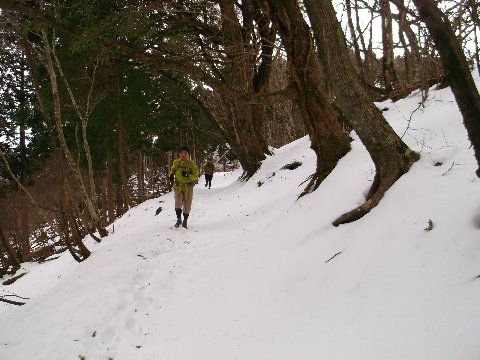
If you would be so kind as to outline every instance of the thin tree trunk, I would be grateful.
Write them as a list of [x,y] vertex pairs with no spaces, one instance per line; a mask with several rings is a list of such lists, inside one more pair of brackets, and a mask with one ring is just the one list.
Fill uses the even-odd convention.
[[28,255],[31,251],[31,246],[29,236],[29,213],[28,208],[24,202],[26,201],[22,201],[23,205],[20,210],[21,210],[21,218],[20,220],[21,224],[19,234],[20,232],[21,250],[22,254],[22,258],[23,258]]
[[45,56],[47,63],[47,71],[50,77],[54,108],[55,120],[55,124],[59,141],[60,141],[60,146],[74,177],[75,181],[77,184],[88,211],[95,224],[100,235],[103,237],[108,235],[106,229],[101,226],[101,222],[99,218],[93,203],[85,187],[80,171],[77,166],[69,149],[63,132],[61,116],[61,110],[60,99],[58,91],[57,79],[51,54],[51,50],[47,34],[45,30],[42,30],[42,34],[45,50]]
[[[20,152],[20,178],[19,180],[22,184],[27,185],[27,157],[26,153],[27,149],[26,142],[26,129],[25,120],[22,115],[19,126],[20,134],[20,144],[19,148]],[[25,203],[21,208],[23,212],[21,215],[21,232],[20,230],[21,251],[22,257],[26,256],[31,251],[31,247],[28,234],[29,233],[28,218],[28,209]],[[21,109],[26,113],[27,109],[26,85],[25,73],[26,69],[25,57],[22,53],[20,64],[20,89],[19,104]]]
[[8,257],[9,265],[13,265],[16,269],[20,267],[20,261],[15,252],[12,246],[3,231],[1,224],[0,225],[0,241],[2,242],[3,246],[5,249]]
[[[351,33],[352,43],[354,51],[355,59],[356,64],[361,77],[364,81],[366,80],[365,75],[364,69],[364,65],[361,56],[360,47],[359,45],[355,28],[353,21],[351,4],[351,0],[346,0],[347,20],[348,25],[350,33]],[[360,37],[364,37],[361,33],[357,36]]]
[[461,46],[454,33],[447,17],[443,14],[432,0],[413,0],[417,8],[418,8],[421,20],[425,23],[429,32],[432,37],[438,51],[449,82],[457,103],[462,114],[466,130],[471,143],[473,147],[476,160],[479,167],[476,171],[476,175],[480,178],[480,96],[472,77],[464,54],[462,50]]
[[471,16],[473,21],[474,26],[473,27],[474,34],[475,50],[475,60],[477,67],[477,71],[480,76],[480,52],[479,41],[480,41],[478,33],[478,28],[480,28],[480,19],[478,11],[479,7],[478,2],[477,0],[469,0],[468,3],[470,7]]
[[337,103],[350,122],[369,152],[375,165],[376,173],[372,186],[367,196],[367,201],[362,205],[334,221],[335,226],[356,220],[363,216],[379,203],[385,193],[395,182],[399,177],[407,172],[419,156],[408,148],[388,124],[377,107],[373,104],[354,69],[347,49],[342,29],[330,0],[305,0],[304,2],[312,25],[316,40],[319,54],[326,68],[326,72],[335,93]]
[[143,153],[141,149],[139,150],[138,151],[138,167],[137,171],[138,193],[138,199],[139,203],[142,203],[145,199],[145,191],[144,180],[145,176],[144,159]]
[[82,262],[82,258],[77,252],[71,241],[70,232],[69,218],[67,214],[68,210],[68,203],[65,192],[64,186],[63,185],[60,191],[61,195],[60,194],[61,202],[61,220],[59,221],[61,230],[59,234],[63,234],[63,239],[65,244],[74,260],[78,262]]
[[[72,207],[72,201],[70,198],[70,193],[67,180],[64,176],[64,180],[62,188],[62,197],[63,213],[66,221],[65,226],[65,237],[68,246],[70,239],[69,235],[70,233],[69,229],[71,230],[72,242],[70,243],[71,247],[69,249],[73,257],[78,261],[82,261],[88,258],[91,253],[87,247],[83,243],[82,238],[84,237],[79,228],[75,218],[73,214]],[[79,252],[75,251],[77,246]],[[73,255],[76,254],[77,256]]]
[[394,61],[393,42],[392,17],[389,0],[380,0],[380,9],[382,25],[382,33],[383,55],[382,59],[385,90],[387,94],[396,89],[398,84],[398,77],[396,73]]
[[[404,0],[396,0],[396,4],[399,12],[399,36],[403,46],[404,46],[405,52],[406,71],[408,75],[408,86],[418,81],[418,75],[420,66],[422,61],[420,48],[418,44],[418,40],[410,26],[407,21],[407,13],[406,9],[404,5]],[[407,39],[404,39],[406,35]],[[406,68],[408,63],[408,69]]]
[[101,215],[102,223],[105,227],[109,224],[108,219],[108,207],[107,186],[107,182],[108,180],[106,175],[102,176],[100,184],[101,184]]
[[119,112],[118,116],[119,120],[118,127],[118,146],[119,164],[118,162],[121,182],[122,204],[122,214],[132,207],[132,203],[129,189],[128,184],[127,173],[125,159],[125,129],[123,116]]
[[[126,172],[125,155],[126,151],[125,146],[125,128],[124,119],[122,115],[118,109],[118,121],[117,125],[118,143],[119,167],[119,171],[121,180],[121,188],[123,201],[122,202],[122,214],[132,207],[132,203],[130,194],[128,186],[127,171]],[[118,72],[116,75],[116,86],[117,96],[121,96],[120,82]]]
[[113,165],[112,163],[113,161],[110,153],[108,153],[107,158],[107,192],[108,222],[111,223],[115,220],[115,189],[113,181]]
[[[90,196],[93,202],[96,203],[96,193],[92,158],[87,136],[87,126],[91,110],[90,105],[93,88],[95,81],[95,76],[98,63],[95,66],[92,81],[89,92],[87,96],[87,103],[85,109],[81,109],[75,98],[68,81],[63,71],[63,69],[57,56],[54,47],[52,47],[52,54],[62,79],[67,89],[74,109],[80,119],[82,134],[83,148],[87,162],[89,185],[90,183]],[[80,147],[78,150],[80,156]]]

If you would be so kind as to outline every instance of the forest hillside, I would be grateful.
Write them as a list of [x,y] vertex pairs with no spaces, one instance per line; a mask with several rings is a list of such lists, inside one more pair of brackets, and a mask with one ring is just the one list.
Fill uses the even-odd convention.
[[[27,274],[10,285],[0,285],[0,294],[5,298],[26,303],[21,307],[0,302],[0,360],[57,360],[74,359],[97,360],[189,360],[193,359],[218,360],[234,359],[247,360],[403,360],[408,359],[479,360],[480,351],[480,180],[475,176],[476,162],[454,98],[449,88],[438,90],[432,88],[422,106],[419,91],[398,102],[387,101],[377,104],[392,127],[421,158],[387,192],[380,204],[358,221],[336,227],[331,224],[339,215],[362,203],[373,179],[374,168],[368,153],[353,131],[352,148],[315,192],[297,199],[307,179],[315,170],[315,156],[307,136],[273,151],[249,181],[239,181],[240,171],[214,174],[212,189],[205,188],[202,181],[196,186],[188,230],[174,227],[173,193],[168,193],[134,207],[108,227],[109,234],[100,244],[90,239],[84,240],[93,254],[79,264],[68,253],[42,264],[24,263],[19,271]],[[283,167],[296,162],[299,166],[292,170]]]

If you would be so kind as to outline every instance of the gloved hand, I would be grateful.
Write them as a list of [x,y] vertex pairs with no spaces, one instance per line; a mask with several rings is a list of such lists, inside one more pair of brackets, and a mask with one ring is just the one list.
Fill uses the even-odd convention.
[[172,184],[174,181],[174,174],[170,174],[169,179]]

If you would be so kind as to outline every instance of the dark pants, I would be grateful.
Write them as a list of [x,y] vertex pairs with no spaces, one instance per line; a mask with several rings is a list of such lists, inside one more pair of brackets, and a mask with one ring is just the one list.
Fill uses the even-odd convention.
[[205,186],[208,186],[209,188],[211,187],[211,183],[213,176],[213,174],[205,174],[205,178],[206,182]]

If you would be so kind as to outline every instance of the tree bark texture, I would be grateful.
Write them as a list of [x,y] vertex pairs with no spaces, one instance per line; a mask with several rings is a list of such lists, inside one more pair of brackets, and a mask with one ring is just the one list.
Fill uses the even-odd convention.
[[64,177],[61,196],[63,219],[64,219],[63,224],[64,236],[65,242],[71,254],[76,261],[80,262],[88,258],[91,253],[88,248],[84,245],[82,240],[83,236],[79,228],[72,210],[72,201],[70,198],[70,192],[68,186],[67,179]]
[[382,33],[383,55],[382,61],[384,78],[384,84],[387,95],[398,87],[398,77],[396,73],[394,61],[393,42],[392,15],[389,0],[380,0],[380,9],[382,28]]
[[[227,64],[226,82],[236,90],[246,94],[253,94],[255,90],[259,92],[263,90],[265,80],[256,80],[255,75],[255,67],[251,49],[251,42],[245,40],[250,36],[250,27],[242,27],[235,11],[235,0],[221,0],[219,2],[222,18],[222,28]],[[232,137],[235,142],[236,154],[244,170],[244,178],[248,179],[257,171],[265,157],[269,152],[266,140],[263,135],[264,114],[262,106],[251,104],[237,98],[225,97],[232,129],[234,133]],[[244,19],[247,24],[250,14],[249,9],[243,9]],[[243,4],[244,8],[249,4]],[[245,28],[246,32],[242,33]]]
[[425,23],[438,51],[450,85],[455,98],[463,117],[464,123],[468,136],[473,147],[476,160],[479,167],[476,171],[476,175],[480,178],[480,96],[472,77],[464,54],[460,44],[454,33],[447,17],[440,10],[432,0],[413,0],[419,12],[421,20]]
[[317,155],[317,167],[315,173],[301,196],[315,190],[320,184],[331,172],[339,161],[350,149],[349,137],[344,131],[335,111],[323,80],[322,71],[314,47],[313,39],[310,33],[310,28],[304,19],[299,6],[296,0],[267,0],[264,4],[267,11],[271,12],[271,17],[279,24],[279,32],[287,54],[289,71],[298,92],[298,103],[300,112],[311,140],[311,147]]
[[354,69],[352,62],[349,56],[341,26],[336,17],[335,11],[330,0],[304,0],[305,5],[314,31],[320,57],[325,66],[327,75],[336,96],[336,100],[340,108],[345,115],[367,149],[375,165],[376,173],[373,184],[367,196],[367,200],[364,204],[340,217],[332,224],[337,225],[356,220],[363,216],[379,203],[385,193],[395,182],[399,177],[407,172],[415,161],[419,159],[419,155],[410,150],[388,124],[377,107],[373,104]]
[[112,157],[109,152],[107,155],[107,192],[108,222],[111,223],[114,221],[116,216],[115,211],[115,188],[113,180],[113,161]]
[[11,244],[3,231],[1,224],[0,225],[0,240],[3,245],[3,246],[6,251],[8,258],[9,265],[11,265],[15,267],[15,268],[19,268],[20,266],[20,261],[15,252],[12,245]]
[[138,192],[138,198],[139,204],[143,202],[145,198],[145,184],[144,179],[145,181],[145,176],[144,155],[141,149],[138,150],[137,169],[137,180],[138,186],[137,184]]

